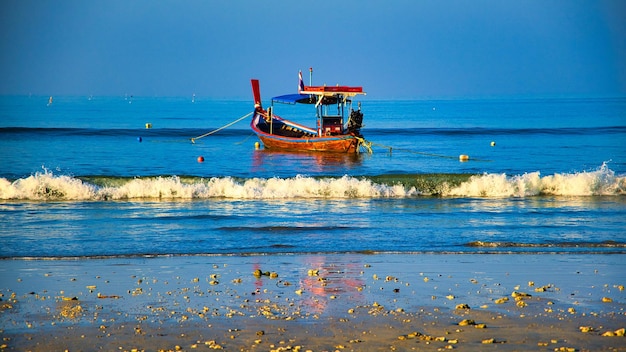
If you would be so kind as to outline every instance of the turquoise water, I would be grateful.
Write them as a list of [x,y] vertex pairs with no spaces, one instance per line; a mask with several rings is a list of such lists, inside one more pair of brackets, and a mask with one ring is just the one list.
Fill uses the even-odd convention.
[[[50,105],[47,97],[1,97],[0,102],[0,257],[82,257],[199,254],[391,252],[484,253],[501,252],[626,253],[626,99],[548,99],[444,101],[362,101],[365,139],[373,143],[373,154],[343,155],[286,153],[257,150],[248,119],[192,143],[191,139],[230,123],[252,111],[252,102],[181,98],[112,97],[55,97]],[[311,111],[277,105],[275,113],[314,127]],[[468,162],[459,161],[460,154],[469,155]]]

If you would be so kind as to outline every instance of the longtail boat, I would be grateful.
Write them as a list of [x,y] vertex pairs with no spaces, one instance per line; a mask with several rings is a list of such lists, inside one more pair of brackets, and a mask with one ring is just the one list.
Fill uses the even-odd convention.
[[[251,79],[254,102],[254,110],[251,127],[263,144],[265,149],[271,150],[275,149],[292,151],[358,153],[362,147],[371,152],[370,144],[364,140],[360,130],[363,125],[363,117],[360,101],[356,110],[352,109],[352,98],[359,95],[366,95],[362,87],[348,86],[304,86],[302,79],[302,73],[299,72],[298,94],[289,94],[271,98],[271,106],[266,109],[262,107],[259,80]],[[308,127],[292,121],[282,118],[274,113],[274,108],[277,103],[284,104],[309,104],[315,106],[317,123],[317,127]],[[344,119],[347,112],[348,118]]]

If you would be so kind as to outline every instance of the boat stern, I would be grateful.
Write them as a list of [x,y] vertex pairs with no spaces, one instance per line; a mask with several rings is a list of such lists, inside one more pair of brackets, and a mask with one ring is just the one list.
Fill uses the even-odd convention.
[[259,80],[257,79],[251,79],[252,93],[253,91],[254,107],[256,112],[261,111],[263,110],[261,100],[260,87]]

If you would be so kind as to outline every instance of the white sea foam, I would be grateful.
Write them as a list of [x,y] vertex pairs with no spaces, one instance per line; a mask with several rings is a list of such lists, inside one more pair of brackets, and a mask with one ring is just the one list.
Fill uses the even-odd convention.
[[304,176],[297,176],[293,178],[271,178],[267,179],[255,178],[241,182],[229,177],[223,178],[213,178],[207,181],[204,190],[198,193],[200,198],[219,197],[242,199],[272,199],[295,198],[357,198],[380,197],[405,197],[416,193],[414,189],[407,190],[402,186],[391,186],[376,184],[369,180],[350,177],[318,179]]
[[[86,201],[140,199],[161,199],[165,200],[218,198],[237,199],[333,198],[394,198],[413,197],[421,195],[422,191],[411,186],[382,184],[374,182],[370,179],[345,176],[338,178],[316,178],[304,176],[298,176],[290,178],[255,178],[243,180],[228,177],[182,179],[176,176],[127,179],[111,178],[113,186],[98,186],[74,177],[63,175],[55,175],[48,170],[13,182],[0,177],[0,200],[57,200]],[[541,195],[574,196],[613,195],[626,195],[626,177],[616,175],[606,164],[595,171],[568,173],[541,176],[539,172],[526,173],[522,175],[486,174],[471,177],[455,187],[444,183],[437,187],[439,195],[449,197],[525,197]]]
[[539,172],[526,173],[522,175],[508,176],[504,174],[486,174],[478,176],[472,176],[468,181],[448,190],[445,196],[484,197],[524,197],[540,195],[575,196],[614,195],[626,195],[626,177],[617,175],[604,163],[597,171],[566,173],[559,173],[542,177]]
[[0,199],[7,200],[45,200],[49,199],[72,200],[88,200],[96,198],[98,190],[96,186],[85,183],[78,179],[64,175],[56,176],[47,171],[43,173],[38,173],[29,177],[10,182],[6,179],[0,177]]

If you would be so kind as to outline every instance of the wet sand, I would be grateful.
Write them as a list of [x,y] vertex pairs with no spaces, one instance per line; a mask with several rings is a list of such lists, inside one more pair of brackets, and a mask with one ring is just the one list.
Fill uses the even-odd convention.
[[232,351],[364,351],[450,350],[626,351],[626,341],[623,336],[626,325],[626,255],[522,254],[333,254],[325,255],[203,256],[52,260],[2,260],[0,270],[0,320],[1,350],[38,351],[135,351],[183,351],[221,349]]

